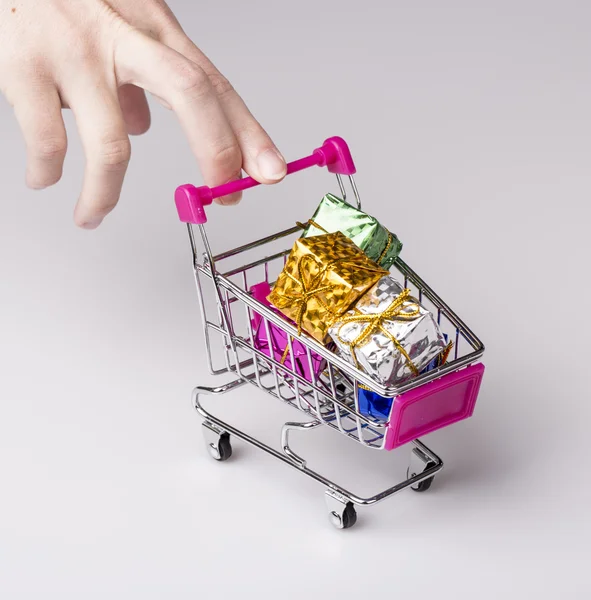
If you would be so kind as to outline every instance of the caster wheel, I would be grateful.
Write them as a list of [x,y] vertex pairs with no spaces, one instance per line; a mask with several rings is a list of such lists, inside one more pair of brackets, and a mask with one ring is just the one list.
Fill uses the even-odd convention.
[[431,477],[419,483],[416,487],[412,487],[412,489],[416,492],[424,492],[428,490],[431,486],[433,482],[434,478],[435,477]]
[[210,454],[215,460],[222,462],[228,460],[232,455],[232,448],[229,433],[224,433],[219,436],[217,443],[210,443],[208,446]]
[[343,529],[347,529],[352,527],[356,524],[357,520],[357,514],[354,505],[351,503],[347,503],[343,516],[342,520],[343,524]]
[[343,509],[340,513],[334,510],[330,513],[331,520],[334,526],[339,529],[347,529],[353,527],[357,521],[357,514],[354,506],[350,501],[349,503],[343,505]]
[[[411,489],[416,492],[425,492],[429,490],[434,480],[435,476],[433,476],[411,487]],[[424,470],[426,470],[436,465],[431,462],[426,464]]]

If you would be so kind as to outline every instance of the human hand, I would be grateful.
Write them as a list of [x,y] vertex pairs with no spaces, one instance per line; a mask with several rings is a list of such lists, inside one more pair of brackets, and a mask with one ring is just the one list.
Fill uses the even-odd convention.
[[[229,83],[185,34],[164,0],[0,0],[0,88],[12,106],[24,136],[27,150],[27,183],[31,188],[40,189],[53,185],[61,178],[67,142],[61,110],[68,107],[73,111],[86,156],[86,167],[82,190],[73,215],[77,225],[90,229],[96,228],[118,202],[131,151],[129,136],[145,133],[150,125],[150,113],[144,89],[177,114],[199,164],[206,184],[214,186],[239,178],[242,169],[262,183],[275,183],[286,175],[285,160]],[[239,201],[239,193],[217,201],[224,205]]]

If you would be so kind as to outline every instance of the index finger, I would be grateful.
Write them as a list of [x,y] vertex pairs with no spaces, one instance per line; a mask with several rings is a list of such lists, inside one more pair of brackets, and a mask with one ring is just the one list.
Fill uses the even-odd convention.
[[[206,185],[215,186],[239,179],[242,167],[242,156],[238,142],[206,73],[197,65],[177,52],[138,31],[132,30],[121,38],[116,49],[116,74],[120,84],[131,83],[145,89],[168,103],[179,119],[200,166]],[[223,204],[236,203],[240,198],[239,193],[219,200]]]

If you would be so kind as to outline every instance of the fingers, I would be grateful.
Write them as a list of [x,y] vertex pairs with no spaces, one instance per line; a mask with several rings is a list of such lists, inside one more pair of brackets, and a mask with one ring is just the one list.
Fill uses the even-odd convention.
[[131,155],[131,146],[116,90],[112,89],[106,84],[92,85],[90,81],[81,80],[68,97],[68,102],[74,114],[86,157],[86,166],[82,190],[73,216],[77,225],[89,229],[98,227],[107,214],[115,207],[119,199],[124,178]]
[[248,174],[261,183],[270,184],[279,182],[286,176],[287,170],[286,161],[265,131],[252,115],[242,99],[232,88],[220,95],[223,108],[236,135],[243,155],[243,168]]
[[230,124],[237,138],[243,157],[243,168],[251,176],[261,183],[275,183],[283,179],[286,174],[286,164],[285,160],[268,135],[251,113],[242,99],[230,84],[208,59],[191,41],[178,26],[174,25],[162,33],[161,38],[164,43],[182,54],[201,67],[209,77],[213,87]]
[[67,137],[61,111],[61,100],[55,87],[51,83],[28,86],[21,92],[17,91],[13,94],[14,112],[24,136],[27,152],[27,165],[26,182],[29,187],[35,189],[42,189],[58,182],[62,176],[64,160],[67,148]]
[[151,117],[149,108],[145,93],[142,89],[132,85],[124,85],[119,88],[118,92],[120,104],[123,116],[127,126],[127,130],[130,135],[140,135],[147,132],[151,123]]
[[[118,82],[130,83],[143,88],[165,101],[175,112],[185,132],[192,150],[198,160],[206,185],[213,186],[222,184],[240,178],[243,158],[238,141],[213,89],[210,79],[200,67],[172,49],[137,31],[132,31],[119,40],[115,53],[115,59]],[[237,194],[219,200],[226,204],[237,202],[241,196]]]

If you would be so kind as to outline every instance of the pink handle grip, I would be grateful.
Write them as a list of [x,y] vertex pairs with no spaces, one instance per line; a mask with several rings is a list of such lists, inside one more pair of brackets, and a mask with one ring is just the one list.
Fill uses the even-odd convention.
[[[261,184],[249,176],[242,179],[211,188],[204,186],[198,187],[188,184],[178,187],[175,193],[175,201],[179,217],[182,222],[196,224],[203,224],[207,222],[207,218],[204,207],[211,204],[214,199],[251,188]],[[350,151],[345,141],[339,137],[331,137],[325,141],[323,145],[315,150],[310,156],[288,163],[287,168],[287,175],[315,166],[327,167],[329,172],[344,175],[353,175],[356,171]]]

